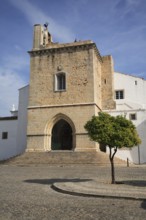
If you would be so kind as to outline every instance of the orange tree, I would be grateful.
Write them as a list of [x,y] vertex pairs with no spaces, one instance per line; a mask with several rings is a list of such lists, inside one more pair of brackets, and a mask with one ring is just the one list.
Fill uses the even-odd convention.
[[93,116],[92,119],[87,122],[84,127],[85,127],[91,140],[98,142],[98,143],[109,147],[109,158],[111,165],[111,183],[114,184],[116,183],[115,178],[114,157],[116,153],[118,148],[124,148],[122,147],[131,148],[141,143],[141,141],[138,135],[136,128],[133,123],[129,120],[122,116],[118,116],[114,117],[106,113],[100,112],[98,116]]

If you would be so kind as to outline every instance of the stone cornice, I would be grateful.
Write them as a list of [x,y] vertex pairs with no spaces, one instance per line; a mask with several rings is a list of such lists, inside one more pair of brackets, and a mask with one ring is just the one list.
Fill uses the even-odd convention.
[[75,104],[67,104],[53,105],[48,105],[34,106],[29,106],[28,109],[37,109],[41,108],[39,109],[44,108],[54,108],[67,107],[71,107],[86,106],[94,106],[92,105],[96,106],[101,112],[101,108],[95,103],[77,103]]
[[[40,134],[42,133],[36,134],[34,134],[30,133],[32,134],[27,134],[27,137],[33,137],[31,136],[39,137],[44,136],[42,137],[47,136],[51,136],[51,134],[46,134],[44,133]],[[84,133],[82,132],[80,133],[76,133],[73,135],[87,135],[89,133],[85,132]]]
[[95,43],[94,42],[93,46],[96,54],[100,62],[103,62],[102,56],[101,56],[99,51]]
[[31,55],[29,56],[35,56],[48,55],[53,53],[66,52],[72,52],[76,50],[83,50],[94,49],[95,52],[100,62],[103,62],[102,58],[96,46],[96,44],[91,41],[84,41],[80,42],[73,43],[61,44],[56,44],[44,47],[43,46],[38,49],[32,50],[27,52]]

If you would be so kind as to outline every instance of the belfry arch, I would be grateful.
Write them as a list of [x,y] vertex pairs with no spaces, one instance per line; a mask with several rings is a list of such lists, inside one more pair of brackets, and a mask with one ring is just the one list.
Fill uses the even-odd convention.
[[60,150],[62,151],[67,150],[74,150],[76,146],[75,129],[74,123],[72,121],[69,117],[63,114],[57,114],[57,115],[52,118],[52,119],[47,125],[45,129],[45,140],[44,142],[46,151],[47,150],[53,150],[51,151]]

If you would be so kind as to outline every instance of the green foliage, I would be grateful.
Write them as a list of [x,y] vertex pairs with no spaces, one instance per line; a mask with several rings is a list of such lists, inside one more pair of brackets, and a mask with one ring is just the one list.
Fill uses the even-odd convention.
[[[126,119],[125,117],[121,116],[114,117],[106,113],[100,112],[98,116],[93,116],[91,120],[86,123],[85,128],[88,132],[88,134],[91,139],[92,140],[97,142],[104,146],[108,146],[109,148],[109,157],[111,164],[111,175],[112,179],[111,183],[113,184],[117,183],[115,181],[114,160],[114,157],[117,151],[117,148],[128,147],[126,148],[131,148],[141,143],[141,141],[137,133],[136,128],[131,121]],[[112,150],[113,147],[113,152]]]
[[85,128],[88,132],[88,134],[91,139],[92,140],[104,145],[108,145],[111,148],[116,148],[114,147],[120,148],[124,147],[131,148],[141,143],[141,141],[138,135],[135,127],[131,121],[122,116],[118,116],[114,117],[106,113],[100,112],[98,116],[93,116],[91,120],[86,123]]

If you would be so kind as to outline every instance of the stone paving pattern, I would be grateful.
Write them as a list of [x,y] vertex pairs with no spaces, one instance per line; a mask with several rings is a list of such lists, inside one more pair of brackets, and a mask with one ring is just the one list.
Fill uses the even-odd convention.
[[[134,200],[116,198],[105,198],[76,196],[55,192],[51,187],[52,184],[74,184],[72,185],[81,183],[84,188],[88,182],[92,182],[95,190],[96,184],[98,184],[114,187],[109,184],[110,178],[110,167],[100,167],[93,165],[68,165],[63,166],[47,165],[25,165],[21,166],[11,165],[0,165],[0,220],[17,220],[15,219],[24,220],[34,220],[38,219],[43,220],[73,220],[81,219],[85,220],[96,219],[108,219],[125,220],[123,219],[131,220],[144,220],[146,215],[146,199]],[[136,187],[141,191],[145,191],[146,185],[146,166],[141,166],[135,167],[116,167],[116,181],[124,181],[124,186],[121,184],[116,185],[116,192],[120,191],[120,187],[128,187],[132,190]]]

